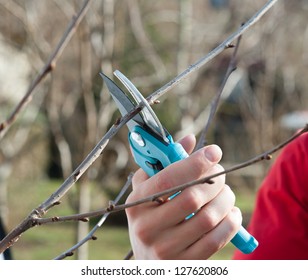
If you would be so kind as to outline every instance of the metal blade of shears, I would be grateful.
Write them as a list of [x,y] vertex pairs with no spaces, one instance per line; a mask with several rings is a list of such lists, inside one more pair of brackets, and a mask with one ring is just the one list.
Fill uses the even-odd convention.
[[114,73],[115,75],[127,89],[130,93],[134,102],[110,79],[104,73],[99,73],[106,83],[112,97],[116,103],[119,109],[122,116],[126,115],[130,111],[134,109],[137,104],[144,104],[144,109],[126,124],[131,132],[137,124],[143,127],[146,127],[150,129],[166,143],[170,143],[166,135],[165,129],[161,124],[158,118],[147,101],[129,79],[123,75],[120,71],[116,70]]
[[[104,74],[100,73],[101,76],[105,82],[113,99],[115,102],[122,116],[124,116],[135,108],[135,106],[124,92],[108,77]],[[141,116],[138,113],[136,116],[127,122],[127,126],[130,131],[137,125],[141,125],[142,126],[144,125],[144,121]]]
[[141,112],[141,114],[146,125],[152,129],[152,131],[159,135],[166,143],[169,143],[169,139],[166,136],[165,129],[164,129],[155,113],[150,106],[147,101],[131,81],[123,74],[118,70],[117,69],[114,73],[114,74],[122,83],[128,90],[131,94],[134,99],[138,104],[142,103],[145,106]]

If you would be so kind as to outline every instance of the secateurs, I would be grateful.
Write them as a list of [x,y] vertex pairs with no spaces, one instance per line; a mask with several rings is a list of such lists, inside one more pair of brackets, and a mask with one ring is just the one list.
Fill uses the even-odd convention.
[[[143,103],[143,109],[130,120],[127,123],[129,131],[128,138],[135,161],[149,176],[153,176],[164,168],[173,163],[189,156],[180,144],[173,141],[172,137],[161,124],[158,118],[144,97],[129,79],[123,75],[120,71],[116,70],[114,74],[131,94],[131,99],[110,79],[102,73],[101,74],[109,90],[111,95],[120,111],[121,115],[124,116],[138,105]],[[231,241],[234,245],[244,253],[251,253],[258,245],[258,241],[242,227]],[[191,215],[187,218],[190,218],[194,215]]]

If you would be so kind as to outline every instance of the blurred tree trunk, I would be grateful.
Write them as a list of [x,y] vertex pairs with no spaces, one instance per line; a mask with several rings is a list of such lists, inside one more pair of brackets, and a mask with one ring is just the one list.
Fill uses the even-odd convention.
[[6,225],[8,221],[8,205],[7,201],[8,197],[8,180],[11,174],[12,168],[12,164],[8,161],[6,162],[1,164],[0,171],[0,217],[2,220],[4,225]]
[[[78,193],[79,199],[79,206],[78,213],[85,213],[90,211],[91,202],[90,195],[91,191],[90,190],[90,185],[88,181],[89,180],[81,180],[81,181],[78,185],[79,195]],[[89,230],[89,223],[85,222],[78,222],[77,225],[77,229],[76,236],[77,242],[81,240],[88,234]],[[82,246],[78,248],[77,253],[77,259],[80,260],[84,260],[88,259],[89,252],[88,251],[88,242]]]

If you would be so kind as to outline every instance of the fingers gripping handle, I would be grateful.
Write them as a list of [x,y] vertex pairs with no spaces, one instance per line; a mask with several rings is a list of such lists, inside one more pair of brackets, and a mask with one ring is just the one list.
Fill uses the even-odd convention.
[[[174,143],[170,134],[168,137],[170,144],[169,145],[165,145],[152,135],[138,126],[136,126],[134,132],[130,134],[129,139],[132,149],[133,154],[136,162],[149,176],[152,176],[159,172],[162,169],[175,162],[183,159],[189,156],[188,155],[182,146],[178,143]],[[248,233],[244,227],[241,227],[239,231],[233,238],[231,241],[242,253],[248,254],[254,251],[258,245],[258,241],[254,237]],[[140,138],[136,139],[133,133],[138,134]],[[194,215],[192,214],[185,219],[190,219]],[[155,166],[161,166],[158,168],[152,168]]]
[[[242,252],[246,254],[252,253],[257,247],[258,246],[258,242],[242,225],[241,227],[237,234],[232,238],[231,243],[236,247]],[[182,146],[180,144],[180,147],[175,147],[180,150],[181,149],[184,150]],[[193,213],[192,215],[189,215],[188,218],[189,218],[193,217]],[[178,152],[182,154],[184,153],[181,151]]]

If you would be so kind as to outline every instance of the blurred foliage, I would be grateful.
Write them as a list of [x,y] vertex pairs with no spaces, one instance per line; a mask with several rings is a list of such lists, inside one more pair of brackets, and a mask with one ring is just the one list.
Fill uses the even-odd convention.
[[[42,82],[35,92],[34,98],[0,144],[0,213],[10,228],[17,224],[26,214],[58,187],[61,183],[80,163],[118,117],[119,113],[99,75],[100,70],[113,78],[112,72],[117,69],[129,77],[146,97],[155,91],[210,51],[256,12],[267,1],[242,1],[238,0],[220,1],[189,0],[155,1],[138,0],[120,1],[92,1],[90,8],[50,76]],[[281,117],[290,112],[307,109],[307,94],[308,82],[306,78],[308,58],[306,47],[308,38],[307,19],[308,1],[284,1],[279,2],[268,14],[244,35],[239,49],[237,70],[232,74],[225,88],[221,105],[207,136],[208,143],[218,143],[224,151],[223,162],[226,166],[249,158],[271,147],[294,132],[288,128],[281,126]],[[57,45],[69,22],[81,5],[81,1],[36,0],[0,0],[0,118],[5,119],[22,97],[33,78],[46,62],[52,51]],[[153,107],[163,124],[177,139],[188,133],[199,134],[207,119],[206,111],[225,74],[232,49],[228,49],[163,97],[160,104]],[[127,140],[127,129],[123,128],[112,140],[102,155],[65,199],[66,205],[72,213],[78,210],[82,185],[90,189],[88,210],[105,206],[124,184],[129,173],[137,168],[130,155]],[[269,163],[260,163],[252,173],[249,169],[227,176],[228,185],[235,185],[240,195],[248,191],[253,193],[266,173]],[[59,184],[48,188],[39,186],[47,179],[57,179]],[[42,190],[47,192],[39,195]]]

